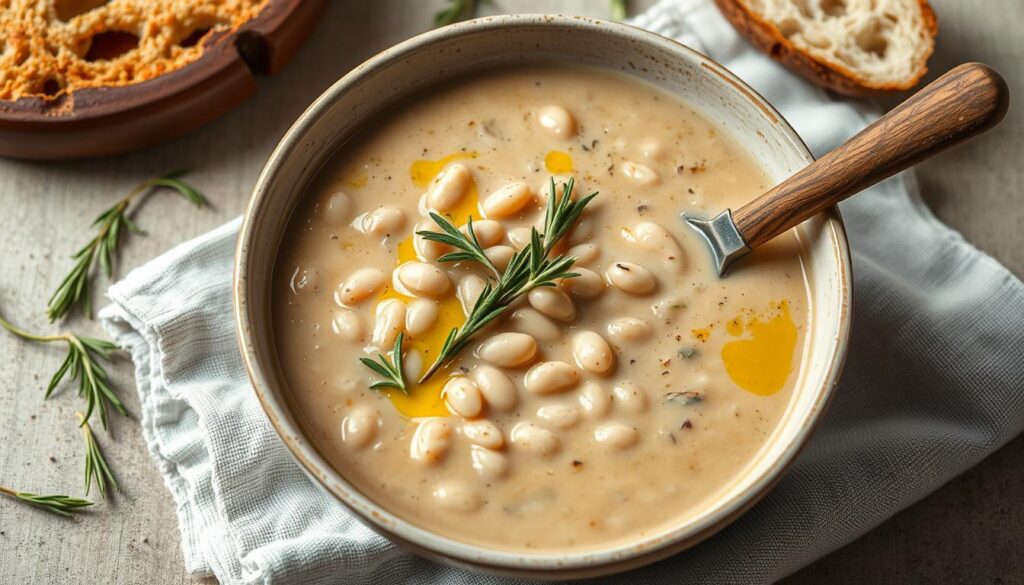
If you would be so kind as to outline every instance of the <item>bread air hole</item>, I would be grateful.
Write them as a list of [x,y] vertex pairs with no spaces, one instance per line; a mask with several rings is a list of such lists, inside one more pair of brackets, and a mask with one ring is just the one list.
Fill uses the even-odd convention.
[[779,22],[778,25],[779,32],[786,38],[791,38],[793,35],[802,31],[802,26],[800,22],[794,18],[790,17]]
[[139,37],[131,32],[112,30],[93,35],[88,49],[85,54],[84,59],[90,62],[112,60],[136,48],[139,42]]
[[847,10],[846,0],[821,0],[820,6],[825,15],[832,17],[836,17],[845,15]]
[[205,36],[210,32],[211,28],[209,27],[200,27],[202,28],[197,28],[192,31],[185,37],[177,43],[180,47],[186,48],[194,46],[200,43]]
[[54,0],[54,8],[57,18],[65,22],[69,21],[76,16],[80,15],[107,4],[110,0]]
[[867,53],[872,54],[879,58],[884,58],[888,45],[888,41],[884,33],[887,28],[880,19],[875,19],[870,23],[856,35],[855,40],[858,47]]
[[60,82],[53,78],[49,78],[44,81],[41,86],[41,93],[49,97],[52,97],[58,95],[62,89]]

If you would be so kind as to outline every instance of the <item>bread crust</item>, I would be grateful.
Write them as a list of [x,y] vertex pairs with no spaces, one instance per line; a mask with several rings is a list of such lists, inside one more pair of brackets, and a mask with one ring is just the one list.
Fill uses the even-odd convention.
[[[790,69],[818,85],[841,94],[859,97],[872,96],[904,91],[915,87],[928,70],[926,64],[935,49],[932,42],[918,64],[914,73],[904,81],[897,83],[874,83],[842,65],[829,63],[797,47],[779,31],[775,25],[749,9],[741,0],[715,0],[720,11],[739,33],[764,52]],[[933,40],[938,31],[937,18],[927,0],[917,0],[925,26]]]

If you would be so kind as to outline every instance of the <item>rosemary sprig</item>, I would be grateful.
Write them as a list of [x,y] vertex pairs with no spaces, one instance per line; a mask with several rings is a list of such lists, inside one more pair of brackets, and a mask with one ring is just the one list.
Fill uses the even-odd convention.
[[621,21],[627,18],[628,5],[627,7],[628,0],[611,0],[610,13],[613,20]]
[[83,499],[70,497],[65,495],[42,495],[29,492],[23,492],[2,486],[0,486],[0,493],[21,501],[49,512],[66,517],[70,517],[81,508],[92,506],[93,502]]
[[443,9],[435,13],[433,23],[435,27],[440,27],[448,25],[458,21],[467,16],[472,17],[475,13],[476,0],[448,0],[448,5]]
[[379,361],[375,361],[369,358],[360,358],[361,363],[384,378],[370,385],[370,389],[377,390],[385,388],[393,388],[399,390],[405,394],[409,393],[404,378],[402,362],[402,347],[405,333],[399,333],[390,354],[391,361],[378,352],[377,356]]
[[569,271],[577,258],[560,255],[552,259],[547,256],[576,221],[586,205],[598,194],[593,193],[573,203],[571,196],[574,185],[572,178],[563,185],[562,196],[558,195],[552,178],[551,200],[547,208],[543,236],[534,228],[531,233],[531,243],[513,255],[508,265],[496,282],[488,282],[461,327],[453,328],[447,337],[435,361],[421,377],[419,383],[424,382],[465,348],[476,333],[505,312],[516,298],[538,287],[555,286],[555,280],[575,277],[579,275]]
[[45,336],[33,334],[12,324],[0,312],[0,325],[12,333],[26,340],[45,343],[62,341],[67,343],[68,354],[49,382],[44,397],[48,399],[62,379],[66,376],[73,380],[77,379],[79,385],[78,394],[86,400],[86,411],[84,415],[83,426],[89,419],[94,411],[98,409],[103,427],[107,429],[107,405],[112,406],[120,415],[127,416],[127,412],[118,396],[109,385],[108,374],[99,361],[111,361],[111,353],[119,349],[114,343],[105,340],[68,333]]
[[472,224],[472,217],[468,217],[467,230],[468,236],[464,234],[443,216],[430,211],[430,216],[433,220],[444,232],[420,231],[416,233],[425,239],[447,245],[462,251],[447,254],[437,259],[441,262],[455,262],[465,260],[474,260],[482,264],[497,277],[501,276],[500,271],[486,255],[482,247],[479,243]]
[[90,281],[94,268],[98,263],[108,278],[112,275],[114,258],[123,232],[141,233],[140,229],[128,216],[126,212],[134,198],[161,188],[173,189],[198,207],[206,203],[204,196],[192,186],[178,179],[185,171],[176,171],[160,177],[149,179],[139,184],[126,196],[98,216],[91,226],[98,228],[97,234],[71,257],[75,262],[72,269],[61,282],[48,301],[47,314],[51,322],[64,317],[80,303],[91,319]]
[[80,421],[80,427],[82,431],[86,448],[84,474],[85,490],[85,495],[89,495],[91,486],[94,482],[102,497],[106,498],[108,484],[119,491],[119,486],[108,465],[96,441],[91,427],[88,423],[86,417],[80,412],[75,412]]

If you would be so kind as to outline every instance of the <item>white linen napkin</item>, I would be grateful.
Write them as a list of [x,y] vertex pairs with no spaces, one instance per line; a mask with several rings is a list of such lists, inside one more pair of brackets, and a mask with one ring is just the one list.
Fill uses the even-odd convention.
[[[903,174],[842,205],[853,253],[855,303],[853,331],[847,367],[829,414],[789,473],[761,503],[710,540],[670,559],[610,580],[619,583],[753,583],[773,581],[848,543],[982,459],[1024,429],[1024,283],[934,218],[922,203],[911,175]],[[223,583],[498,583],[506,580],[477,576],[419,559],[365,528],[301,472],[267,422],[248,383],[235,343],[230,294],[231,266],[238,220],[154,259],[109,289],[111,304],[100,313],[104,325],[133,356],[142,407],[142,428],[150,450],[176,502],[187,568],[194,573],[213,573]],[[866,125],[877,114],[865,105],[836,100],[787,72],[741,39],[708,0],[667,0],[635,20],[640,26],[676,38],[722,62],[776,105],[817,154],[827,151]]]

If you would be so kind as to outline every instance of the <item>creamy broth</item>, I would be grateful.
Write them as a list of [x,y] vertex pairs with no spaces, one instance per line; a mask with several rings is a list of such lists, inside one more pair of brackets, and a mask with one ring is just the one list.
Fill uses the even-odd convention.
[[[305,426],[323,455],[358,489],[388,510],[422,527],[464,542],[511,550],[580,550],[614,545],[665,529],[699,512],[755,459],[787,410],[801,363],[807,329],[808,299],[797,237],[791,232],[755,252],[723,280],[716,276],[703,244],[678,218],[682,210],[708,214],[746,202],[770,186],[757,162],[687,104],[651,85],[620,74],[581,67],[533,66],[485,73],[433,89],[385,112],[336,154],[295,211],[276,263],[273,310],[279,360]],[[458,326],[489,273],[476,261],[436,262],[440,249],[412,233],[437,228],[425,214],[431,205],[461,227],[472,213],[477,235],[499,268],[543,219],[551,178],[575,180],[574,197],[598,192],[559,248],[577,257],[577,277],[521,298],[474,339],[454,363],[421,385],[415,381],[438,354],[450,329]],[[403,332],[409,396],[393,389],[370,390],[379,378],[358,360],[390,351],[398,332]]]

